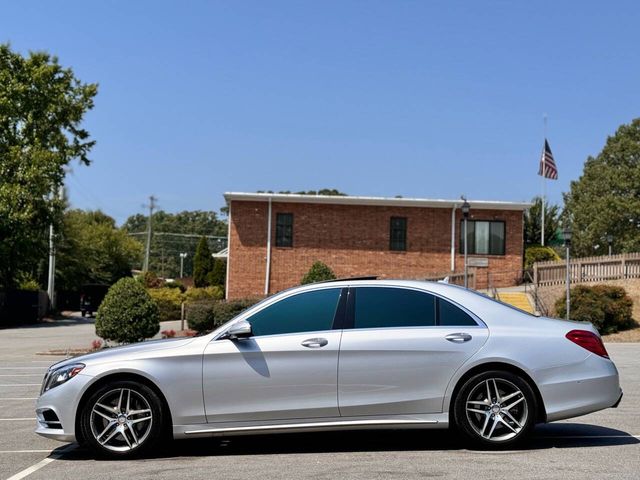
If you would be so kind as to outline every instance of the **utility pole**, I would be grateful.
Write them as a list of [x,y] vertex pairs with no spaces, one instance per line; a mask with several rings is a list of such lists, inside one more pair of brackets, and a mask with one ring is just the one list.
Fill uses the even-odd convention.
[[[55,240],[55,235],[53,223],[49,224],[49,256],[48,275],[47,292],[49,299],[49,303],[51,311],[54,311],[56,306],[55,291],[55,265],[56,261]],[[64,194],[64,188],[61,184],[58,191],[59,198],[62,199]],[[55,196],[54,192],[51,199]]]
[[149,215],[147,225],[147,239],[143,267],[143,271],[147,272],[149,269],[150,245],[152,236],[152,219],[153,211],[156,207],[157,198],[152,195],[149,198],[149,205],[147,206],[149,209]]

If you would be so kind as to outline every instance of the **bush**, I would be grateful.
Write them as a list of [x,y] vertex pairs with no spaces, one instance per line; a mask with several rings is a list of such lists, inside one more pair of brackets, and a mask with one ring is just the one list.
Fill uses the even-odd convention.
[[[606,285],[585,286],[581,285],[571,289],[571,303],[570,316],[572,320],[591,322],[601,334],[607,334],[634,327],[636,322],[632,319],[632,310],[633,302],[622,287]],[[556,301],[555,307],[557,315],[562,318],[566,316],[566,297],[564,296]]]
[[320,261],[315,261],[310,269],[301,280],[301,284],[306,284],[336,279],[336,276],[332,270],[324,263]]
[[148,271],[142,273],[136,277],[136,280],[141,283],[144,287],[149,288],[159,288],[164,286],[164,280],[158,278],[156,274],[152,272]]
[[199,288],[195,288],[195,287],[187,289],[185,296],[187,302],[190,302],[202,300],[219,300],[224,297],[224,293],[223,289],[219,286],[210,286],[212,287]]
[[214,306],[216,302],[211,300],[199,300],[187,304],[186,309],[186,316],[188,327],[200,333],[210,331],[214,329]]
[[159,330],[159,313],[157,305],[140,282],[132,278],[123,278],[114,284],[107,293],[97,312],[95,326],[97,335],[105,339],[123,343],[132,343],[154,336]]
[[182,282],[173,280],[169,281],[164,284],[164,288],[168,288],[179,289],[183,294],[186,290],[186,288]]
[[214,305],[214,318],[216,327],[221,325],[232,319],[243,311],[252,306],[260,301],[260,299],[252,298],[245,298],[243,299],[239,299],[219,302]]
[[550,261],[555,261],[560,260],[560,258],[554,249],[547,246],[535,245],[526,248],[525,253],[525,264],[524,266],[526,270],[532,269],[535,262]]
[[160,321],[176,320],[181,318],[181,304],[184,299],[184,296],[178,288],[155,288],[146,290],[156,303],[159,309]]

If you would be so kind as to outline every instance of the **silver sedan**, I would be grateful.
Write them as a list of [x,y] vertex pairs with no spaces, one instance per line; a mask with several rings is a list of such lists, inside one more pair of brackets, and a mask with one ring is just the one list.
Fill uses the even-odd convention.
[[463,438],[482,447],[508,447],[526,438],[536,423],[560,420],[616,406],[622,397],[617,371],[593,325],[536,317],[469,290],[447,284],[412,281],[373,281],[361,280],[320,283],[288,290],[263,300],[213,332],[199,337],[147,342],[109,349],[59,362],[48,369],[37,405],[37,434],[66,442],[77,440],[101,456],[128,457],[151,451],[162,439],[226,435],[367,428],[456,428]]

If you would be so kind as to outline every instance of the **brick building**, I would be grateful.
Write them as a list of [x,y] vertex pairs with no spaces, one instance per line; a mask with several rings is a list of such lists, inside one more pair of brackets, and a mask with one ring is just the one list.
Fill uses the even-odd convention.
[[[455,276],[463,272],[463,254],[461,201],[347,196],[315,196],[292,194],[244,193],[225,193],[229,208],[229,229],[226,297],[233,298],[270,294],[298,284],[315,260],[319,260],[331,267],[338,277],[373,275],[383,278],[429,278],[448,275]],[[523,261],[523,213],[531,204],[525,203],[468,200],[471,206],[468,224],[468,261],[472,275],[471,286],[481,288],[512,285],[521,274]]]

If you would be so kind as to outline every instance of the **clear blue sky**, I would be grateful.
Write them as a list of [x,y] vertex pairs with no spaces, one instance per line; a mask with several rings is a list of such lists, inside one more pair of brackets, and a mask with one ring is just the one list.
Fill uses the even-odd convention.
[[543,134],[543,113],[549,116],[548,135],[561,178],[548,184],[549,199],[559,203],[571,180],[579,177],[586,156],[597,154],[616,127],[639,116],[640,52],[638,37],[640,6],[636,1],[601,2],[425,1],[153,1],[25,1],[3,2],[0,18],[0,42],[9,41],[17,51],[46,50],[56,55],[84,81],[100,83],[96,106],[84,123],[97,141],[90,167],[76,166],[68,182],[72,205],[83,208],[100,208],[120,221],[139,211],[147,196],[155,193],[163,210],[219,209],[224,191],[287,190],[337,188],[350,194],[455,198],[464,193],[471,199],[528,200],[542,189],[537,172]]

